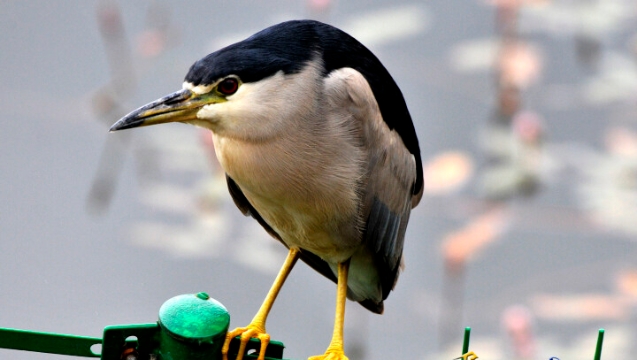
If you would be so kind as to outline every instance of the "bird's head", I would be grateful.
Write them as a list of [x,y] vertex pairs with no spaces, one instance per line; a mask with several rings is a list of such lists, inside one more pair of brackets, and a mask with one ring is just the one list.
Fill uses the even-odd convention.
[[126,115],[111,127],[112,131],[171,122],[181,122],[207,128],[220,135],[243,138],[266,139],[284,128],[294,126],[288,121],[303,121],[304,117],[311,116],[316,107],[316,93],[319,89],[324,72],[319,52],[314,46],[316,36],[311,32],[299,33],[287,22],[264,30],[243,41],[234,44],[208,55],[193,64],[185,78],[182,89],[143,106]]

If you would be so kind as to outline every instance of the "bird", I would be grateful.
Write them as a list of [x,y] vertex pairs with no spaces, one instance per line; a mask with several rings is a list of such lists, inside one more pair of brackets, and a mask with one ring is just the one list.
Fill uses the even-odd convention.
[[264,301],[249,325],[228,331],[222,350],[223,359],[227,360],[230,340],[241,337],[237,360],[241,360],[247,344],[252,337],[260,340],[258,360],[263,360],[270,336],[266,331],[266,319],[281,288],[298,259],[336,283],[336,308],[332,338],[324,354],[310,357],[311,360],[345,360],[343,333],[346,298],[356,302],[374,313],[383,314],[385,300],[393,289],[403,267],[403,244],[410,213],[423,197],[424,182],[419,143],[412,119],[400,88],[382,63],[371,51],[349,34],[331,25],[312,20],[291,20],[268,27],[243,40],[216,51],[195,62],[188,71],[181,89],[130,112],[111,127],[112,131],[172,122],[189,124],[211,130],[216,155],[225,173],[228,190],[236,205],[244,215],[253,217],[268,233],[288,249],[287,257]]

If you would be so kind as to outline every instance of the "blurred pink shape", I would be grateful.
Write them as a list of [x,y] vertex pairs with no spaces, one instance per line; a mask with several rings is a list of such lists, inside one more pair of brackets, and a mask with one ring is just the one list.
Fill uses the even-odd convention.
[[307,0],[307,5],[312,11],[321,12],[327,11],[331,5],[331,0]]
[[520,305],[516,305],[506,308],[501,317],[501,322],[504,329],[508,335],[511,342],[514,354],[518,359],[534,359],[536,350],[536,344],[533,332],[534,320],[533,315],[527,307]]
[[157,29],[153,29],[149,30],[145,30],[137,36],[138,52],[144,57],[155,57],[161,54],[166,48],[166,36],[164,32]]
[[637,303],[637,270],[627,270],[619,273],[616,278],[615,281],[617,289],[620,295],[628,297],[627,300],[633,304]]
[[473,174],[473,163],[467,154],[457,151],[449,151],[437,155],[432,159],[427,162],[424,166],[425,191],[430,194],[445,194],[457,190],[466,184]]
[[604,144],[606,148],[611,154],[629,157],[633,157],[637,156],[637,133],[627,127],[615,126],[607,130],[604,136]]
[[103,1],[98,5],[97,16],[100,31],[103,36],[108,38],[113,37],[121,37],[124,33],[123,25],[121,13],[117,4],[111,1]]
[[461,229],[450,233],[445,236],[442,245],[442,250],[446,265],[449,270],[453,271],[462,269],[467,260],[476,255],[488,245],[497,240],[506,228],[509,221],[506,211],[501,208],[497,208],[475,218]]
[[513,119],[513,130],[516,136],[525,144],[536,144],[540,142],[544,134],[544,130],[543,119],[537,113],[530,111],[522,111],[515,115]]
[[542,63],[540,53],[532,47],[520,41],[505,41],[498,57],[497,64],[500,74],[500,86],[504,88],[513,87],[519,89],[524,89],[537,80],[542,70]]

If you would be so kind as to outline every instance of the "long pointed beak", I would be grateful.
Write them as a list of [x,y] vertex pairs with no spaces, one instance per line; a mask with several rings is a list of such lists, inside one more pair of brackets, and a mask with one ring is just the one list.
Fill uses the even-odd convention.
[[168,95],[145,105],[131,112],[112,125],[110,132],[126,129],[172,122],[183,122],[196,119],[198,111],[204,106],[213,103],[223,101],[223,99],[213,94],[207,94],[199,95],[186,88]]

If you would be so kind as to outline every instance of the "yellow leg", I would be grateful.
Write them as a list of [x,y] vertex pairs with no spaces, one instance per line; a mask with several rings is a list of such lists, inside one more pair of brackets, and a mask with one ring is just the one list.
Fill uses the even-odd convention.
[[347,289],[347,284],[349,264],[349,260],[338,264],[337,300],[336,304],[335,321],[332,339],[324,355],[314,356],[311,357],[307,360],[348,360],[344,353],[343,330]]
[[299,249],[290,249],[286,259],[265,299],[256,315],[254,317],[250,324],[245,327],[240,327],[228,332],[222,350],[223,360],[228,360],[228,353],[231,340],[240,335],[241,337],[240,346],[236,360],[242,360],[247,344],[251,338],[258,338],[261,342],[261,346],[258,360],[264,360],[266,349],[270,341],[270,336],[266,333],[265,322],[275,300],[287,277],[291,271],[299,257]]

